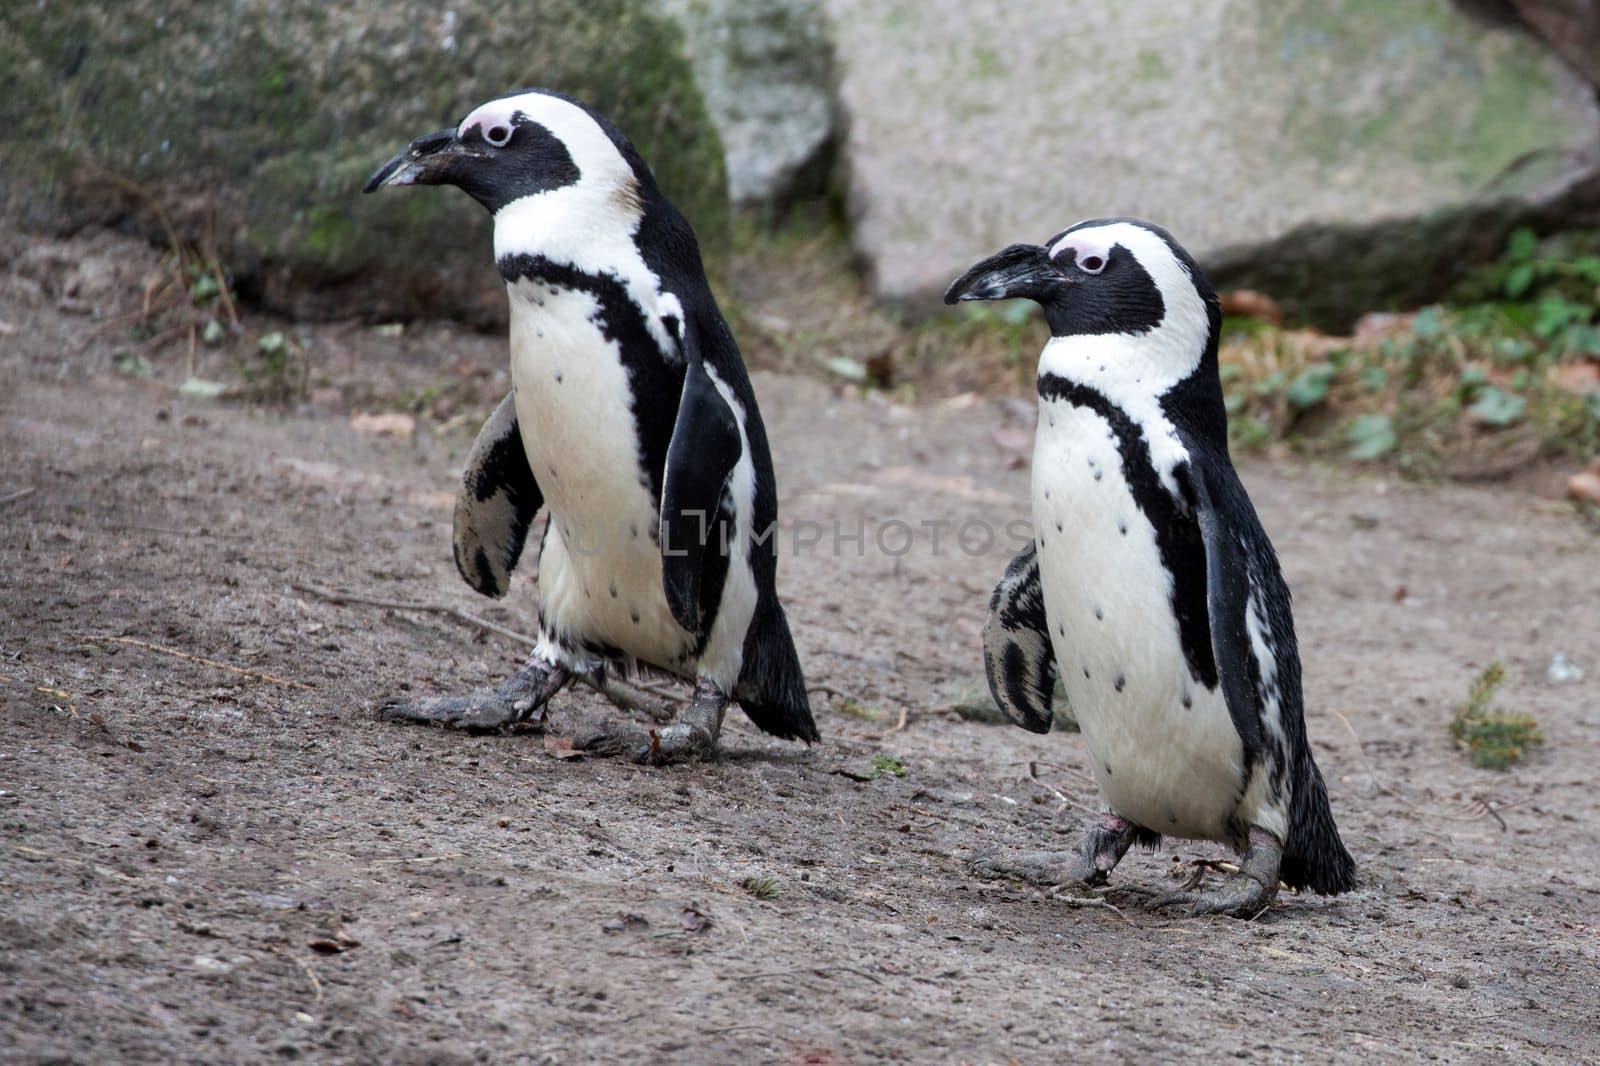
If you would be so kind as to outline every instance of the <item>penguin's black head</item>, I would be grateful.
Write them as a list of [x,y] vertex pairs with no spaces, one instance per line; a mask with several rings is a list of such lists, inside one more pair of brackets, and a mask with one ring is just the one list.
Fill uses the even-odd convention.
[[456,127],[422,135],[371,175],[363,190],[368,193],[389,185],[456,185],[494,214],[509,204],[540,194],[581,185],[602,195],[637,195],[636,154],[618,132],[583,106],[559,94],[541,90],[530,90],[487,103],[470,112]]
[[1054,337],[1151,333],[1175,315],[1186,319],[1196,307],[1203,312],[1196,323],[1203,345],[1217,297],[1189,254],[1162,228],[1132,219],[1101,219],[1082,222],[1054,236],[1045,246],[1014,244],[974,266],[951,284],[944,297],[947,304],[970,300],[1031,299],[1041,305]]

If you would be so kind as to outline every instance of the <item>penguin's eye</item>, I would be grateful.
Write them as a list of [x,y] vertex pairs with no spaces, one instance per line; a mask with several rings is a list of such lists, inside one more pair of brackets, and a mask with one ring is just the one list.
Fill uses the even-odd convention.
[[1091,254],[1078,261],[1078,266],[1087,274],[1098,274],[1102,272],[1106,264],[1105,260],[1101,255]]
[[486,142],[495,147],[499,148],[506,147],[512,135],[512,130],[510,126],[505,124],[495,124],[486,129],[483,134]]

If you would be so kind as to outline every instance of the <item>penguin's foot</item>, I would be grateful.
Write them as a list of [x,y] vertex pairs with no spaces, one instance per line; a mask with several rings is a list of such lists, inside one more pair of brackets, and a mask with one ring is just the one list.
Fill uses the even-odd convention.
[[645,730],[631,723],[609,722],[574,738],[574,747],[593,754],[623,757],[642,764],[659,765],[713,758],[718,750],[718,739],[728,699],[712,682],[702,678],[697,682],[693,701],[674,723],[658,729]]
[[462,696],[428,697],[411,700],[391,699],[380,705],[379,714],[386,720],[440,725],[475,732],[487,732],[530,720],[567,682],[571,675],[565,667],[531,656],[522,667],[493,691],[478,691]]
[[1241,858],[1239,871],[1213,891],[1195,891],[1197,880],[1181,889],[1158,896],[1145,905],[1152,909],[1183,908],[1196,915],[1221,914],[1245,918],[1253,917],[1271,904],[1277,892],[1282,855],[1281,844],[1276,836],[1264,829],[1252,825],[1246,850]]
[[1108,812],[1087,834],[1077,850],[1069,852],[1034,852],[1011,857],[979,856],[968,863],[970,871],[982,877],[1016,879],[1042,885],[1103,885],[1133,842],[1136,834],[1136,826],[1124,819]]

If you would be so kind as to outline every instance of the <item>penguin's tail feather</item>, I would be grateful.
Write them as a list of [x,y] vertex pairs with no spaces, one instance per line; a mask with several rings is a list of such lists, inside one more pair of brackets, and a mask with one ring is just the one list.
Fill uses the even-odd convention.
[[802,670],[784,612],[775,597],[761,597],[746,635],[741,675],[734,695],[750,719],[762,731],[782,738],[803,740],[809,743],[820,740],[820,735],[811,713]]
[[1307,889],[1322,895],[1334,895],[1348,891],[1356,885],[1356,863],[1341,840],[1330,806],[1324,781],[1310,754],[1306,752],[1298,779],[1305,783],[1296,789],[1291,801],[1289,827],[1279,878],[1293,889]]

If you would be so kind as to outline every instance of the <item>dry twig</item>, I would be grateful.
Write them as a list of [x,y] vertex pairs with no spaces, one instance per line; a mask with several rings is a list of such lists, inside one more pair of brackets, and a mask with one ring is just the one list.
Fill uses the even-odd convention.
[[130,637],[120,636],[106,638],[113,642],[142,648],[240,675],[275,684],[307,691],[315,691],[314,687],[308,684],[236,666],[223,662],[190,654],[180,650]]
[[[689,698],[662,688],[647,680],[624,681],[603,670],[592,674],[580,674],[577,678],[622,710],[641,712],[660,721],[670,721],[676,714],[676,709],[666,704],[688,704]],[[336,605],[355,605],[411,612],[441,614],[466,624],[479,627],[531,648],[538,643],[535,638],[453,606],[413,601],[387,600],[324,589],[309,584],[291,584],[293,589]]]

